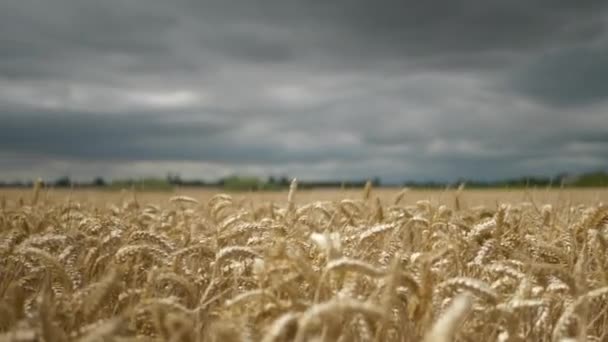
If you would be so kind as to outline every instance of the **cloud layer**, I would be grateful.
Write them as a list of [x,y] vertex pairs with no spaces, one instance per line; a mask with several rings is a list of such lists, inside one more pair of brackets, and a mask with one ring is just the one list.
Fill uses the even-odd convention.
[[7,0],[0,5],[0,179],[70,176],[75,178],[145,176],[179,172],[185,177],[211,179],[235,172],[264,175],[284,173],[306,179],[348,179],[379,176],[388,181],[411,179],[449,180],[464,177],[487,179],[594,169],[608,166],[608,43],[608,3],[601,1],[450,1],[319,1],[315,0],[251,1],[215,0],[202,1],[118,0],[99,1],[61,0]]

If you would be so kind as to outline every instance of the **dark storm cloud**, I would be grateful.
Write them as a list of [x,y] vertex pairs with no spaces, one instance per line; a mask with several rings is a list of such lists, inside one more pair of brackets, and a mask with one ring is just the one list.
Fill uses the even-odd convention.
[[[106,115],[98,113],[37,112],[33,113],[16,112],[10,113],[4,112],[0,132],[0,146],[6,151],[38,154],[87,160],[112,159],[127,159],[136,158],[147,159],[156,154],[156,150],[159,146],[154,142],[167,141],[170,145],[173,140],[189,141],[200,137],[211,138],[229,131],[230,127],[221,123],[203,122],[171,122],[165,117],[153,114],[149,115],[117,115],[110,118]],[[161,159],[166,158],[172,147],[164,146],[163,150],[157,151]],[[172,151],[178,158],[183,157],[179,151]]]
[[606,83],[608,76],[608,44],[600,47],[586,47],[570,48],[540,56],[533,62],[514,77],[512,81],[513,88],[522,93],[533,97],[546,103],[559,106],[573,106],[589,104],[605,101],[608,97],[608,87]]
[[274,144],[274,140],[261,137],[242,143],[235,134],[240,134],[242,129],[239,124],[233,123],[194,120],[177,122],[169,119],[170,114],[146,114],[116,115],[112,117],[101,113],[55,112],[16,112],[8,113],[4,112],[0,132],[0,151],[33,155],[49,156],[53,158],[92,161],[127,161],[131,160],[192,161],[230,162],[239,164],[257,162],[265,163],[318,162],[328,157],[333,160],[353,158],[353,151],[330,148],[321,155],[316,151],[304,148],[290,148],[285,145]]
[[607,141],[608,56],[607,1],[446,1],[285,0],[281,1],[191,0],[104,0],[8,0],[0,3],[0,155],[11,156],[0,163],[0,177],[15,176],[29,166],[58,173],[67,170],[85,176],[96,170],[118,176],[143,170],[179,168],[199,177],[203,163],[217,175],[233,171],[282,172],[312,178],[381,176],[387,179],[419,178],[496,177],[583,170],[607,165],[608,157],[602,149]]
[[[605,35],[605,1],[526,1],[492,2],[474,0],[464,1],[410,1],[388,0],[373,2],[363,0],[347,1],[194,1],[180,0],[172,2],[132,0],[127,2],[114,0],[101,2],[89,1],[59,0],[51,2],[39,0],[9,0],[1,5],[2,62],[9,62],[11,72],[18,73],[16,61],[23,60],[23,72],[27,74],[36,61],[53,69],[58,66],[46,63],[66,59],[78,62],[76,67],[87,67],[114,54],[126,57],[136,57],[138,66],[150,64],[151,68],[171,65],[171,69],[205,66],[205,59],[233,58],[247,63],[292,61],[336,67],[340,64],[362,66],[388,61],[399,62],[405,59],[412,63],[457,64],[483,64],[485,59],[504,63],[508,58],[515,59],[527,51],[594,39]],[[201,52],[203,56],[182,54],[193,51]],[[191,66],[194,59],[201,61]]]

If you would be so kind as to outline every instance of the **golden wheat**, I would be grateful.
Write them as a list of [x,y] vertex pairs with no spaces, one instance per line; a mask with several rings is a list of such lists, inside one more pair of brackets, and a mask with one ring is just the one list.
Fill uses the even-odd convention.
[[313,197],[318,193],[299,190],[295,179],[287,192],[271,199],[255,194],[216,194],[206,197],[179,195],[147,202],[145,194],[129,192],[99,207],[85,200],[51,201],[48,191],[43,195],[38,181],[30,192],[16,196],[2,194],[0,209],[0,341],[270,341],[565,341],[574,340],[605,341],[608,337],[608,206],[590,201],[556,201],[541,203],[528,192],[524,203],[505,192],[498,201],[470,204],[469,191],[462,186],[441,193],[439,199],[423,198],[413,189],[392,191],[388,196],[368,182],[361,193],[337,192],[330,200]]

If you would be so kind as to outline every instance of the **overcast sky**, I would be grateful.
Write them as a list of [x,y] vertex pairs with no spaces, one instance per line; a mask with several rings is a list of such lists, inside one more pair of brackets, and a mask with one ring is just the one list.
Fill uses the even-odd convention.
[[387,181],[471,178],[492,179],[530,175],[554,175],[562,171],[576,172],[608,168],[608,1],[509,0],[426,1],[314,0],[171,0],[1,0],[0,5],[0,179],[55,178],[66,174],[75,179],[158,176],[177,171],[184,178],[214,179],[233,173],[261,175],[284,174],[305,179],[352,179],[378,176]]

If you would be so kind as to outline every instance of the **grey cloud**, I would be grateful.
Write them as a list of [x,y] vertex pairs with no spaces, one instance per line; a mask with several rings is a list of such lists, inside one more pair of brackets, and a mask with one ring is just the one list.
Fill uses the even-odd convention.
[[174,136],[184,140],[203,135],[213,136],[229,129],[218,123],[179,123],[168,121],[159,115],[117,115],[110,118],[104,114],[51,112],[39,113],[8,113],[4,112],[2,118],[0,145],[2,150],[12,152],[18,152],[84,159],[125,159],[133,158],[141,153],[142,158],[148,158],[151,149],[143,145],[149,140],[169,140]]
[[[215,65],[226,63],[231,58],[246,63],[288,61],[298,61],[300,66],[321,66],[339,69],[350,65],[357,68],[370,66],[380,67],[384,62],[412,67],[427,63],[435,67],[454,63],[458,66],[467,65],[481,55],[486,57],[475,65],[494,60],[493,66],[504,64],[506,56],[517,57],[512,51],[524,52],[576,41],[589,40],[605,34],[604,19],[606,3],[602,1],[571,2],[567,1],[536,2],[522,1],[491,3],[476,0],[445,2],[424,2],[389,0],[380,2],[358,1],[275,1],[255,2],[229,1],[179,1],[168,3],[160,1],[106,1],[102,2],[62,0],[52,2],[36,0],[24,1],[10,0],[0,5],[0,36],[3,43],[0,53],[0,69],[18,78],[19,69],[27,75],[30,67],[37,62],[54,68],[62,61],[71,61],[78,70],[107,63],[103,58],[113,54],[136,58],[138,66],[149,65],[145,72],[163,72],[162,67],[196,69],[212,58]],[[21,69],[17,62],[25,57]],[[198,52],[196,56],[187,56],[191,52]]]
[[549,104],[559,106],[572,106],[590,104],[608,100],[608,87],[606,83],[608,76],[608,49],[605,44],[600,47],[580,47],[564,49],[538,57],[535,61],[515,75],[511,81],[511,87],[517,91]]
[[94,161],[98,160],[119,161],[183,161],[226,162],[234,165],[246,163],[258,163],[317,162],[327,159],[337,160],[357,157],[358,153],[353,149],[342,149],[330,146],[321,153],[315,148],[311,149],[304,146],[289,146],[278,141],[292,139],[288,134],[279,136],[271,131],[260,131],[258,137],[247,137],[242,141],[240,135],[244,131],[240,125],[247,125],[251,122],[229,122],[217,120],[176,122],[170,119],[171,115],[148,114],[116,115],[112,116],[96,113],[35,112],[31,113],[18,112],[5,114],[2,115],[2,124],[0,128],[0,152],[21,153],[36,156],[48,156],[60,159],[83,160]]
[[[73,169],[82,175],[97,169],[112,175],[155,169],[184,168],[193,174],[208,168],[213,175],[242,170],[259,173],[286,172],[305,178],[364,177],[375,175],[394,181],[411,178],[495,177],[569,170],[606,165],[608,158],[601,150],[608,130],[605,99],[608,95],[605,42],[608,3],[604,1],[397,1],[330,1],[136,0],[80,1],[8,0],[0,3],[0,153],[14,155],[10,175],[26,164],[41,170]],[[10,170],[1,160],[0,178]]]

